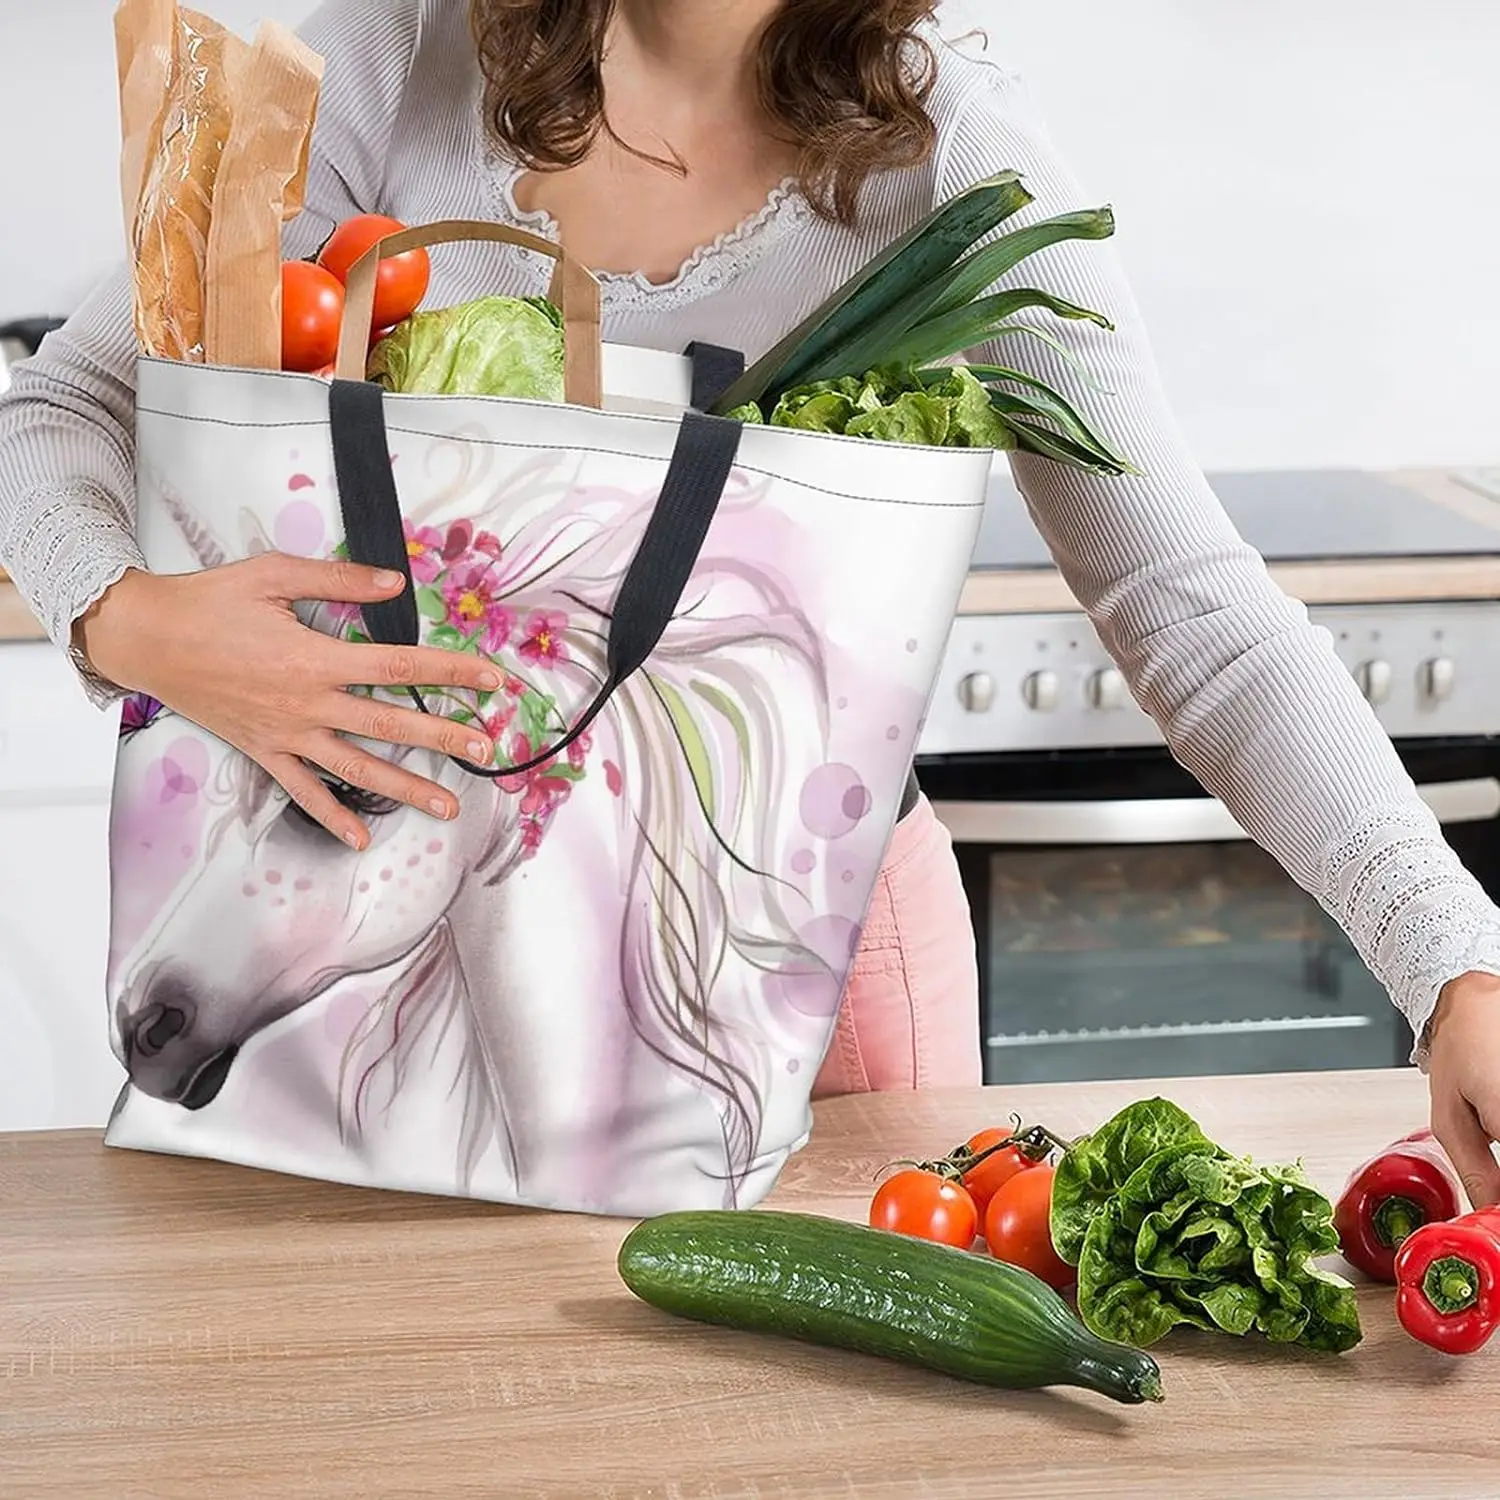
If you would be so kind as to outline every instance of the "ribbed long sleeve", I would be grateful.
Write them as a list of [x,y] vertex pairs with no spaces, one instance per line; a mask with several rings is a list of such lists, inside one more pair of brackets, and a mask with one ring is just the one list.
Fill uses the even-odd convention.
[[[1176,756],[1339,922],[1421,1036],[1442,983],[1472,968],[1500,973],[1500,914],[1456,858],[1325,635],[1271,583],[1262,561],[1235,533],[1172,421],[1130,291],[1108,243],[1060,245],[1030,260],[1017,277],[1111,316],[1115,333],[1073,322],[1046,325],[1112,395],[1087,390],[1071,368],[1037,340],[1010,338],[985,356],[1056,384],[1145,472],[1141,478],[1092,478],[1023,456],[1013,464],[1018,481],[1065,578]],[[614,342],[678,350],[695,338],[740,346],[753,359],[873,254],[952,193],[999,169],[1018,169],[1037,200],[1019,222],[1086,205],[1012,74],[943,47],[931,107],[941,146],[928,166],[870,181],[856,231],[825,223],[785,184],[756,215],[695,254],[666,285],[625,273],[603,275],[605,336]],[[307,254],[345,214],[381,210],[412,224],[460,216],[504,220],[549,233],[546,216],[519,212],[512,190],[519,170],[494,156],[484,138],[476,61],[461,0],[328,0],[301,33],[326,60],[326,81],[311,163],[307,212],[288,231],[289,253]],[[133,340],[123,273],[102,287],[17,375],[0,408],[0,557],[57,643],[66,645],[73,621],[140,555],[133,539]],[[546,290],[548,265],[528,253],[471,245],[436,253],[430,306],[491,292],[529,294]],[[111,695],[107,684],[87,683],[99,702]]]
[[[1101,390],[1091,390],[1061,356],[1040,341],[1014,336],[981,351],[986,362],[1011,366],[1067,391],[1095,430],[1108,433],[1142,472],[1141,477],[1097,478],[1022,454],[1012,464],[1031,513],[1066,581],[1181,764],[1226,804],[1242,827],[1338,920],[1370,968],[1397,999],[1419,1039],[1443,982],[1470,969],[1500,970],[1500,913],[1451,850],[1326,632],[1272,582],[1263,561],[1237,534],[1181,438],[1166,404],[1147,339],[1117,257],[1107,243],[1053,248],[1030,260],[1012,277],[1111,316],[1114,332],[1084,322],[1043,325],[1093,374]],[[1019,81],[992,67],[975,72],[939,165],[944,197],[1006,164],[1022,163],[1034,202],[1006,228],[1082,206],[1088,201],[1053,151]]]

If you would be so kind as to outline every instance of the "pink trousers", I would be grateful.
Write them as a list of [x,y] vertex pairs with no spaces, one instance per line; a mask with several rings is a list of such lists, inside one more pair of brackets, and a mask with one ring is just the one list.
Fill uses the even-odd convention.
[[949,835],[924,797],[897,825],[871,901],[854,965],[846,986],[833,1041],[815,1084],[813,1098],[872,1091],[977,1086],[982,1075],[977,962],[972,922]]

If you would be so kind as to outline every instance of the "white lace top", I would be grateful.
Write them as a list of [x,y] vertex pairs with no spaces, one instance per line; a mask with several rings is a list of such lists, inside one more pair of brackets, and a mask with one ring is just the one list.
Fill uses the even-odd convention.
[[[1041,341],[1017,338],[985,356],[1025,368],[1061,388],[1145,473],[1141,478],[1103,480],[1019,456],[1014,473],[1063,575],[1178,758],[1337,920],[1421,1036],[1442,983],[1471,968],[1500,973],[1500,913],[1455,857],[1325,634],[1271,584],[1261,559],[1237,537],[1174,426],[1131,296],[1108,243],[1058,246],[1029,261],[1021,274],[1065,299],[1104,311],[1118,324],[1114,334],[1077,321],[1049,327],[1112,395],[1092,391]],[[1015,76],[943,46],[931,105],[940,144],[929,165],[871,181],[854,232],[816,218],[791,183],[776,189],[759,213],[692,256],[666,285],[629,275],[604,275],[605,333],[611,341],[679,350],[695,337],[759,354],[872,255],[949,195],[997,169],[1019,169],[1036,200],[1019,222],[1091,204],[1056,155]],[[546,215],[519,213],[513,193],[517,171],[488,150],[479,107],[479,78],[463,0],[328,0],[302,30],[328,63],[305,214],[288,229],[289,253],[306,255],[343,216],[376,209],[413,223],[460,216],[510,220],[547,232]],[[133,540],[133,345],[124,272],[102,285],[36,359],[20,367],[0,410],[0,558],[60,646],[74,621],[124,569],[142,562]],[[474,245],[445,250],[435,259],[432,306],[478,294],[543,292],[549,267],[529,252]],[[113,694],[84,673],[96,702]]]

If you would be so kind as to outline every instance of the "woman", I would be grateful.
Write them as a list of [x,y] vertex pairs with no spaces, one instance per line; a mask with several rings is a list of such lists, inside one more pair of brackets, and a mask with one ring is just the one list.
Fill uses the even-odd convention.
[[[289,254],[306,255],[345,216],[379,210],[413,223],[460,216],[500,219],[557,236],[602,276],[606,338],[678,351],[695,337],[759,354],[854,270],[945,198],[1000,168],[1020,170],[1042,217],[1083,203],[1010,74],[945,46],[931,25],[932,0],[477,0],[471,18],[465,0],[328,0],[303,31],[328,65],[305,214],[289,229]],[[1109,312],[1118,332],[1069,323],[1061,336],[1115,396],[1080,396],[1087,415],[1146,471],[1143,479],[1099,480],[1022,457],[1014,469],[1063,574],[1178,757],[1339,921],[1410,1021],[1431,1085],[1433,1123],[1477,1202],[1500,1201],[1500,1172],[1490,1148],[1500,1116],[1500,914],[1456,860],[1328,642],[1270,582],[1261,561],[1233,532],[1170,421],[1128,290],[1105,246],[1054,248],[1027,266],[1059,296]],[[331,642],[302,628],[288,606],[293,599],[376,600],[390,591],[379,577],[352,567],[271,557],[181,578],[148,575],[132,539],[132,335],[124,274],[102,287],[17,379],[0,413],[0,556],[100,704],[126,689],[146,691],[259,760],[310,815],[358,848],[368,834],[317,772],[453,817],[457,805],[444,789],[355,749],[341,733],[372,733],[368,704],[341,690],[353,682],[449,680],[485,665]],[[974,948],[951,848],[921,799],[897,825],[819,1091],[978,1082]],[[469,245],[439,258],[431,306],[486,292],[529,293],[545,288],[546,265],[530,255]],[[381,737],[487,760],[492,748],[443,723],[405,713]],[[1043,379],[1076,391],[1071,372],[1030,341],[1004,349]]]

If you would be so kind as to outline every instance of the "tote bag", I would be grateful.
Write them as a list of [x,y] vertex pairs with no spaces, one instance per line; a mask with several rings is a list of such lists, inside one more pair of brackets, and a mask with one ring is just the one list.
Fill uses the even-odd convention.
[[[378,607],[297,606],[304,621],[328,634],[481,651],[503,669],[503,688],[488,696],[424,690],[421,707],[483,726],[496,742],[496,776],[428,752],[368,746],[454,791],[462,814],[452,823],[333,784],[372,827],[371,847],[358,853],[309,822],[252,760],[149,699],[125,703],[114,795],[108,996],[114,1047],[128,1074],[106,1135],[110,1145],[199,1156],[342,1182],[622,1216],[758,1203],[811,1128],[810,1102],[977,536],[991,456],[745,425],[699,412],[742,364],[712,349],[691,358],[599,345],[598,283],[550,242],[492,225],[457,223],[412,230],[377,247],[350,278],[339,379],[142,360],[137,384],[139,535],[151,569],[176,574],[273,551],[403,568],[412,587]],[[566,333],[566,402],[390,395],[362,379],[377,257],[462,237],[519,243],[553,256]]]

